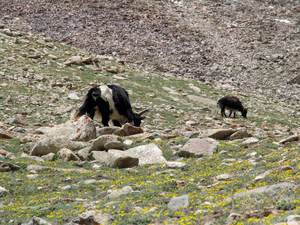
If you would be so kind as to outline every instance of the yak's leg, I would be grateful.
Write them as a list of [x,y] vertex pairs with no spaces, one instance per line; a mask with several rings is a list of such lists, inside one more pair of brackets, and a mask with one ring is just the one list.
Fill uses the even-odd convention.
[[236,111],[234,109],[234,118],[236,118]]
[[230,112],[228,117],[230,118],[232,114],[232,110],[230,108]]
[[112,121],[114,126],[122,127],[121,126],[121,125],[119,121],[115,120]]
[[93,108],[89,108],[91,109],[87,109],[87,115],[92,119],[94,119],[95,113],[95,109]]

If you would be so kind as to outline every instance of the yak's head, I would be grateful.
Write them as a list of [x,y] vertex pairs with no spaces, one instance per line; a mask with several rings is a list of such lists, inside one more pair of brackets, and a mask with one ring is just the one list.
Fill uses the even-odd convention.
[[133,120],[133,126],[140,127],[142,120],[146,118],[147,117],[142,117],[142,113],[143,114],[149,111],[149,109],[146,109],[139,113],[134,113]]

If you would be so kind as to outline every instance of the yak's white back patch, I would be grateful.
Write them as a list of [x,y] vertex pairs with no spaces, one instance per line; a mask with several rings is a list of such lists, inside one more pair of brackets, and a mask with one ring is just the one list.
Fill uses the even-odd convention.
[[101,98],[106,101],[109,102],[110,109],[114,109],[115,107],[114,108],[113,94],[112,90],[106,85],[101,86],[99,87],[101,91]]

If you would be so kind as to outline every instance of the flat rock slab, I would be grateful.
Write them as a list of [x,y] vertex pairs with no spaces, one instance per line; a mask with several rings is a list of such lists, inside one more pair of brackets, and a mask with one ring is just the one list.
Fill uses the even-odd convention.
[[167,161],[164,157],[162,152],[160,148],[157,145],[153,144],[149,144],[145,145],[139,146],[125,150],[135,156],[139,159],[139,165],[153,164],[160,163],[166,163]]
[[210,129],[201,132],[198,137],[207,137],[219,140],[224,140],[229,139],[229,138],[232,134],[236,132],[236,130],[234,129]]
[[189,196],[187,195],[183,195],[181,196],[172,198],[168,204],[168,209],[173,210],[178,210],[182,207],[188,207],[189,205]]
[[68,172],[76,172],[80,173],[85,172],[93,172],[92,170],[80,169],[75,169],[63,168],[51,167],[45,166],[33,165],[29,165],[28,167],[27,165],[27,170],[29,171],[33,170],[38,171],[46,171],[50,170],[51,171]]
[[262,195],[267,196],[281,195],[281,192],[284,191],[292,191],[296,188],[299,187],[293,183],[287,182],[281,182],[283,183],[272,184],[274,185],[269,185],[245,191],[243,192],[236,193],[231,197],[226,198],[222,201],[227,202],[227,201],[231,202],[233,198],[234,202],[235,201],[243,199],[246,199],[250,197],[252,198],[262,196]]
[[125,168],[137,166],[139,164],[139,160],[137,157],[130,153],[126,151],[122,151],[112,149],[107,152],[108,164],[108,166],[115,168]]
[[279,144],[284,144],[289,142],[298,141],[299,141],[299,136],[297,135],[293,135],[291,136],[290,136],[286,138],[279,141]]
[[217,146],[202,139],[198,138],[192,138],[181,148],[177,151],[178,156],[183,157],[193,157],[197,158],[201,157],[205,155],[211,155],[217,152]]

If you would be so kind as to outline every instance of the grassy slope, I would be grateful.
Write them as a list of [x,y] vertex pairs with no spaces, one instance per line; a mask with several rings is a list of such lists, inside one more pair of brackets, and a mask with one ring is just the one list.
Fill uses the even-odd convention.
[[[45,37],[25,34],[15,37],[7,36],[4,30],[0,30],[0,74],[1,78],[0,95],[0,118],[8,126],[7,119],[18,113],[26,115],[29,124],[23,128],[31,128],[35,122],[47,125],[53,123],[59,124],[69,120],[69,112],[56,113],[57,107],[79,106],[82,101],[68,99],[68,94],[74,92],[82,96],[93,84],[104,83],[116,83],[132,91],[130,98],[137,111],[146,108],[151,108],[143,125],[157,131],[172,129],[179,129],[176,139],[163,137],[152,140],[134,139],[134,145],[151,142],[158,145],[168,160],[178,160],[187,164],[183,169],[169,170],[162,165],[149,166],[118,170],[102,166],[100,171],[93,169],[94,162],[83,165],[91,172],[59,172],[39,171],[34,179],[28,177],[27,165],[36,164],[55,167],[80,168],[77,163],[53,162],[42,163],[27,159],[4,160],[21,166],[21,169],[13,173],[1,173],[0,185],[8,190],[8,194],[0,198],[0,220],[4,224],[15,224],[26,221],[35,216],[41,217],[54,224],[65,224],[84,212],[93,209],[110,215],[109,224],[130,224],[167,223],[185,224],[215,220],[215,224],[224,224],[230,212],[237,212],[247,216],[252,211],[266,208],[281,209],[289,209],[285,211],[280,211],[274,216],[244,219],[245,224],[281,221],[289,214],[299,213],[298,193],[284,194],[278,199],[271,200],[264,196],[254,201],[249,199],[232,203],[222,202],[223,199],[243,190],[254,188],[283,181],[293,181],[299,184],[298,147],[292,143],[281,148],[272,142],[289,135],[289,132],[275,133],[275,123],[295,130],[299,124],[296,118],[289,116],[296,110],[291,106],[275,107],[276,103],[271,99],[239,93],[249,109],[249,117],[246,121],[240,118],[235,120],[212,120],[224,127],[247,127],[249,132],[261,140],[258,144],[245,149],[239,141],[232,142],[222,141],[217,151],[226,150],[227,154],[217,154],[199,159],[179,158],[172,154],[171,144],[184,144],[188,138],[180,135],[185,122],[190,119],[198,123],[194,131],[216,127],[215,123],[206,117],[214,117],[215,105],[205,105],[200,102],[192,102],[185,95],[190,94],[198,95],[215,101],[224,94],[236,94],[235,92],[229,93],[224,90],[216,90],[199,82],[161,74],[131,65],[126,65],[127,71],[116,75],[126,78],[125,80],[113,78],[114,74],[103,71],[93,71],[84,65],[80,66],[63,67],[63,63],[72,55],[93,56],[89,53],[57,43],[47,39],[44,46]],[[190,207],[177,212],[167,211],[167,204],[171,198],[186,193],[190,196]],[[107,198],[107,191],[126,186],[129,185],[139,192],[135,192],[128,196],[111,199]],[[0,142],[4,149],[20,156],[24,145],[17,140],[2,140]],[[256,175],[280,165],[290,165],[292,170],[277,172],[258,182],[253,181]],[[95,175],[101,175],[108,178],[108,182],[83,183],[86,179],[93,179]],[[226,181],[216,181],[215,176],[229,172],[234,178]],[[115,60],[102,59],[100,63],[104,67],[119,65]],[[257,165],[249,163],[247,153],[257,152],[256,159]],[[178,91],[179,95],[171,95],[162,87],[168,87]],[[192,83],[202,91],[198,94],[188,86]],[[237,159],[228,165],[221,162],[228,158]],[[13,104],[4,102],[9,94],[13,97]],[[35,60],[27,57],[38,53],[42,57]],[[60,82],[62,86],[51,86],[51,81]],[[134,205],[142,208],[138,213],[133,210]],[[268,124],[270,130],[261,129],[263,124]],[[72,189],[62,190],[65,185],[71,185]],[[56,101],[52,102],[54,93],[59,95]],[[210,113],[201,109],[206,106],[210,108]],[[35,99],[39,99],[38,104],[33,104]],[[39,81],[38,75],[46,79]],[[58,59],[53,59],[50,55],[55,55]],[[72,88],[68,88],[68,83],[72,83]],[[158,114],[166,119],[158,119]],[[282,109],[288,112],[283,114]],[[151,97],[154,92],[156,97]]]

